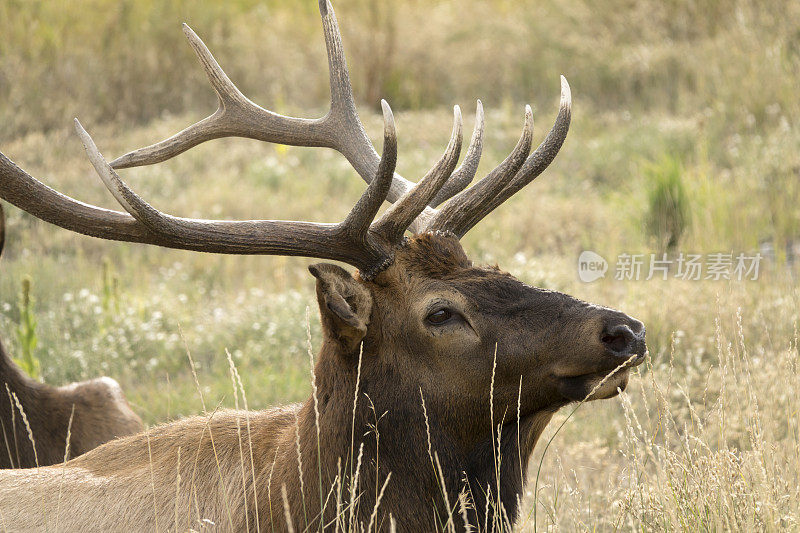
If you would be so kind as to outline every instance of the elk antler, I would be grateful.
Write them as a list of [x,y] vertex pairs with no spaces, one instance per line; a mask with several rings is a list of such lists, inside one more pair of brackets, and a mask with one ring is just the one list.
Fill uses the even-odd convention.
[[[384,116],[384,147],[375,178],[343,222],[339,224],[265,220],[257,221],[213,221],[181,218],[162,213],[146,202],[130,189],[103,157],[90,136],[76,119],[75,125],[90,161],[106,186],[123,208],[163,246],[221,253],[295,255],[344,261],[365,271],[383,263],[391,256],[394,242],[385,237],[383,232],[373,230],[370,223],[377,213],[387,194],[391,183],[397,158],[397,141],[393,116],[387,103],[382,101]],[[397,203],[407,209],[415,210],[413,198]],[[426,204],[416,201],[419,211]]]
[[431,214],[426,211],[419,217],[427,220],[416,222],[427,231],[445,230],[450,231],[460,238],[492,211],[542,173],[553,160],[562,146],[568,132],[571,116],[571,93],[569,85],[565,77],[561,75],[561,95],[560,108],[554,125],[544,140],[532,154],[525,159],[530,149],[530,137],[532,130],[532,116],[530,108],[526,106],[526,125],[521,138],[514,150],[503,162],[475,185],[454,197],[440,209]]
[[[357,113],[338,24],[332,7],[327,0],[319,0],[328,59],[331,97],[329,112],[321,118],[311,119],[289,117],[274,113],[258,106],[241,93],[225,73],[204,43],[188,25],[183,25],[184,32],[198,57],[219,100],[219,106],[215,113],[169,138],[155,144],[129,152],[110,163],[116,169],[153,164],[165,161],[205,141],[228,136],[238,136],[287,145],[332,148],[342,153],[368,184],[376,174],[379,158],[366,133]],[[476,172],[482,146],[482,107],[479,102],[476,118],[481,127],[476,126],[464,164],[453,175],[453,183],[438,200],[442,202],[468,185]],[[388,202],[395,202],[415,185],[396,174],[387,196]]]
[[467,153],[461,166],[453,172],[451,176],[429,204],[431,207],[435,207],[443,203],[467,187],[470,183],[476,174],[482,152],[483,139],[484,116],[482,103],[478,99],[475,120],[475,125]]
[[[476,123],[463,164],[455,170],[462,142],[461,111],[456,105],[453,132],[445,153],[416,186],[395,173],[396,141],[393,118],[387,103],[382,101],[385,123],[383,156],[379,157],[365,132],[355,106],[338,25],[329,1],[319,0],[328,57],[331,95],[330,111],[320,119],[285,117],[262,108],[246,98],[226,75],[203,42],[186,24],[184,30],[220,100],[216,112],[164,141],[128,153],[107,164],[87,132],[76,122],[76,127],[92,163],[106,186],[130,215],[78,202],[42,184],[0,153],[0,196],[39,218],[77,232],[101,238],[220,253],[297,255],[345,261],[369,273],[392,257],[392,249],[407,229],[417,233],[438,230],[450,231],[460,237],[496,207],[540,174],[555,157],[567,134],[571,112],[570,89],[562,75],[561,107],[556,122],[542,144],[528,157],[531,146],[533,122],[531,110],[526,106],[525,123],[519,142],[510,155],[476,185],[464,191],[475,175],[482,150],[484,120],[481,102],[477,102]],[[342,153],[369,186],[351,212],[341,224],[260,220],[242,221],[219,221],[179,218],[160,212],[138,196],[119,177],[113,169],[152,164],[165,161],[205,141],[226,136],[239,136],[288,145],[330,147]],[[376,223],[372,221],[384,199],[395,203]],[[430,208],[446,201],[441,209]]]
[[[365,181],[369,182],[375,174],[379,158],[368,138],[356,110],[340,33],[334,11],[328,0],[319,0],[329,65],[331,100],[329,111],[323,118],[313,120],[281,116],[262,108],[245,97],[226,75],[200,38],[184,23],[184,31],[205,69],[211,83],[219,98],[219,107],[215,113],[164,141],[125,154],[111,163],[115,169],[158,163],[175,156],[202,142],[225,136],[239,136],[297,146],[322,146],[335,149],[344,155]],[[545,140],[526,161],[531,142],[526,149],[522,140],[509,157],[472,189],[464,191],[476,174],[482,150],[484,119],[482,103],[477,101],[475,129],[463,163],[428,202],[433,208],[461,192],[460,196],[440,211],[424,209],[418,220],[412,220],[407,227],[417,233],[429,230],[448,230],[461,237],[486,215],[535,178],[550,164],[562,145],[568,131],[571,114],[571,93],[566,79],[561,76],[561,106],[555,123]],[[412,183],[396,173],[386,200],[394,202],[412,187]],[[531,110],[526,107],[526,122]]]

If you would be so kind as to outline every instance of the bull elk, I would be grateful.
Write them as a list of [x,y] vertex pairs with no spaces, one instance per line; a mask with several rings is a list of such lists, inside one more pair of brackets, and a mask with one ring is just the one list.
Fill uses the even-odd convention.
[[[54,387],[31,379],[13,362],[0,342],[0,408],[0,428],[3,434],[3,440],[0,444],[0,468],[29,468],[59,463],[63,461],[67,452],[67,437],[69,433],[69,457],[76,457],[114,438],[139,432],[142,428],[141,420],[130,408],[116,380],[105,377],[58,387]],[[5,234],[5,221],[2,205],[0,205],[0,253],[2,253]],[[29,439],[29,428],[34,442]]]
[[[319,0],[329,64],[331,99],[329,113],[314,120],[281,116],[255,105],[237,89],[196,34],[185,25],[184,30],[220,100],[217,112],[171,137],[107,163],[79,122],[75,126],[97,174],[127,213],[106,210],[74,200],[43,185],[4,157],[0,157],[0,196],[39,218],[77,232],[101,238],[216,253],[292,255],[339,261],[357,268],[355,275],[335,264],[312,264],[324,338],[313,373],[315,392],[305,403],[255,412],[227,410],[157,426],[146,433],[114,441],[61,466],[0,473],[0,514],[9,529],[42,529],[56,522],[68,530],[185,530],[212,523],[222,530],[389,529],[393,522],[399,531],[464,530],[467,524],[514,523],[518,513],[527,464],[539,436],[557,409],[571,402],[612,397],[627,385],[630,369],[645,358],[644,324],[618,311],[590,304],[557,292],[530,287],[497,268],[473,266],[458,240],[494,209],[540,174],[553,160],[566,137],[571,115],[570,88],[562,77],[560,109],[553,128],[532,154],[532,112],[527,106],[521,137],[509,156],[470,189],[482,148],[483,112],[479,101],[474,132],[462,165],[456,169],[462,141],[461,115],[457,106],[450,142],[440,159],[416,185],[395,174],[397,143],[392,110],[382,101],[384,125],[382,155],[378,155],[358,118],[337,23],[329,1]],[[160,212],[135,193],[116,173],[116,169],[163,162],[207,140],[235,135],[289,145],[335,148],[369,185],[343,222],[330,224],[273,220],[219,221],[181,218]],[[376,220],[384,199],[394,204]]]

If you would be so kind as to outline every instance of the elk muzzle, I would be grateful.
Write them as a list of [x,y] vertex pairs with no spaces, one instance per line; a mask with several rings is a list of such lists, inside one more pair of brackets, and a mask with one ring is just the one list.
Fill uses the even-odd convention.
[[610,355],[618,359],[622,362],[634,357],[633,363],[638,364],[642,362],[646,353],[645,334],[645,327],[643,323],[620,312],[620,316],[608,321],[601,334],[600,340]]
[[621,312],[602,308],[598,319],[591,321],[596,341],[588,343],[587,349],[557,374],[557,390],[565,400],[576,401],[611,398],[627,386],[630,369],[641,364],[646,356],[645,327],[643,323]]

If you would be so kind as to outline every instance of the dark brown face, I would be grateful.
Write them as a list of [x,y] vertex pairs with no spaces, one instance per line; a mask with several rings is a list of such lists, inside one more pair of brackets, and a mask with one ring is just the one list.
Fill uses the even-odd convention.
[[372,319],[366,339],[381,339],[381,365],[399,366],[398,374],[411,377],[423,390],[447,400],[451,408],[480,412],[487,406],[494,371],[494,411],[516,417],[518,397],[522,416],[585,399],[605,377],[621,365],[628,363],[595,390],[590,399],[610,398],[627,385],[629,369],[643,362],[646,353],[644,324],[622,312],[586,303],[562,293],[531,287],[496,268],[473,267],[455,238],[439,235],[424,235],[413,239],[399,252],[393,265],[369,284],[373,301]]

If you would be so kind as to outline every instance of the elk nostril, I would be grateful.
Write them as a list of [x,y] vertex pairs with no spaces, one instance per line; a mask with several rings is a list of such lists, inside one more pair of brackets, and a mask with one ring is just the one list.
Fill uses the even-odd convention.
[[621,355],[628,355],[634,350],[635,346],[636,336],[628,325],[617,325],[606,331],[601,338],[601,342],[611,351]]
[[645,330],[645,325],[640,321],[635,319],[631,319],[631,323],[630,325],[634,335],[639,336],[644,336]]

